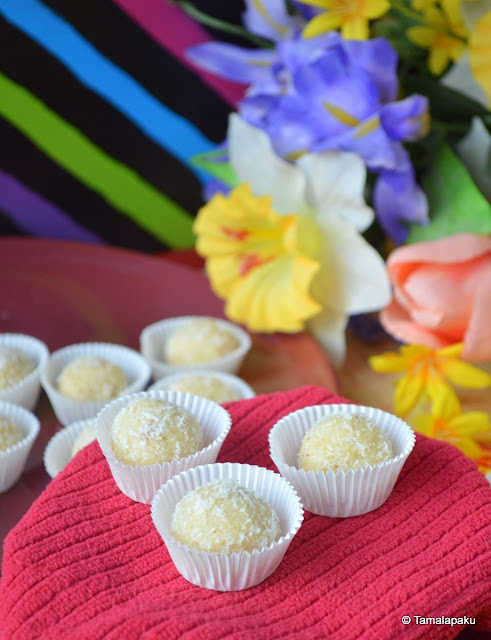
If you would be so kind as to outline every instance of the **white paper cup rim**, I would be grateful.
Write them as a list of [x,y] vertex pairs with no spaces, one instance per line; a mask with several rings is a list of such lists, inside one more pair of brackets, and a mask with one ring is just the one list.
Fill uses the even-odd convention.
[[[352,404],[326,404],[309,407],[292,412],[278,421],[269,433],[270,456],[280,472],[285,477],[293,484],[300,495],[305,509],[319,515],[333,517],[348,517],[361,515],[379,507],[388,499],[401,470],[415,443],[415,434],[403,420],[387,412],[375,408]],[[358,414],[370,419],[391,440],[395,455],[388,460],[372,465],[367,464],[354,469],[321,471],[307,470],[298,467],[298,455],[303,438],[309,429],[322,419],[338,413]]]
[[32,445],[38,434],[41,427],[41,424],[38,419],[31,411],[11,402],[0,400],[0,414],[10,419],[21,428],[23,433],[25,434],[23,438],[8,448],[0,451],[0,462],[14,452],[28,445]]
[[[180,473],[164,484],[157,493],[152,502],[151,514],[154,525],[161,537],[176,568],[186,580],[202,588],[220,591],[236,591],[250,588],[264,581],[278,568],[293,538],[298,531],[303,520],[303,508],[298,494],[290,483],[278,474],[265,468],[246,464],[228,462],[202,465]],[[260,495],[276,512],[280,520],[280,537],[267,546],[249,551],[226,553],[209,553],[205,551],[190,548],[176,540],[171,531],[172,516],[179,501],[191,491],[199,487],[220,479],[230,479]]]
[[47,346],[43,341],[27,334],[13,333],[4,333],[0,335],[0,346],[5,346],[19,349],[25,353],[31,359],[31,355],[24,350],[27,344],[36,352],[37,360],[35,363],[35,368],[23,378],[8,388],[0,390],[0,399],[9,402],[8,394],[28,385],[37,377],[39,377],[49,358],[49,351]]
[[[236,370],[235,362],[240,363],[251,347],[252,342],[248,333],[237,325],[224,319],[212,316],[189,315],[162,319],[145,327],[140,335],[140,351],[150,362],[154,371],[159,370],[159,377],[186,369],[207,369],[211,368],[228,370],[228,368]],[[190,321],[198,319],[212,319],[235,336],[239,342],[239,346],[232,351],[212,361],[190,366],[186,365],[174,365],[165,361],[164,350],[164,345],[167,338],[178,327]],[[159,334],[162,338],[162,359],[155,358],[149,345],[150,339]]]
[[0,414],[4,416],[20,427],[25,435],[21,440],[4,450],[0,450],[0,463],[13,453],[27,446],[31,446],[36,438],[40,430],[40,421],[32,412],[19,405],[1,400],[0,401]]
[[[278,459],[293,471],[301,471],[309,475],[353,475],[357,473],[362,473],[364,469],[369,468],[374,469],[387,467],[392,465],[402,459],[407,457],[413,448],[415,443],[415,434],[403,420],[387,412],[370,407],[365,407],[360,405],[348,404],[329,404],[325,405],[315,405],[295,411],[281,419],[274,425],[270,432],[268,437],[272,460]],[[275,438],[282,430],[287,428],[288,422],[295,416],[308,416],[315,410],[331,409],[321,417],[319,417],[306,428],[304,434],[321,419],[330,415],[343,413],[348,416],[360,412],[352,408],[361,409],[370,409],[379,414],[389,415],[405,429],[408,437],[405,447],[396,455],[387,460],[377,463],[374,465],[367,464],[361,467],[344,471],[339,469],[335,472],[331,470],[326,472],[320,471],[298,469],[298,466],[288,464],[282,457],[281,453],[278,450],[278,445]]]
[[[299,530],[303,520],[303,509],[301,501],[293,486],[281,475],[265,468],[264,472],[272,477],[277,477],[277,482],[284,481],[291,491],[297,512],[293,526],[284,534],[267,546],[260,548],[256,548],[250,551],[233,552],[229,554],[225,553],[209,552],[193,549],[179,542],[172,534],[169,527],[168,534],[173,544],[185,552],[197,557],[205,558],[210,556],[230,558],[240,556],[246,556],[253,557],[258,555],[267,550],[277,547],[286,542],[290,542]],[[152,502],[151,511],[153,517],[154,513],[158,508],[159,501],[163,495],[180,481],[179,477],[187,474],[192,476],[200,473],[195,470],[207,467],[224,467],[222,468],[237,466],[262,469],[262,467],[240,463],[213,463],[215,464],[205,465],[188,469],[169,479],[156,494]],[[222,476],[214,479],[232,479],[234,476]],[[194,489],[204,485],[201,483],[196,483]],[[251,488],[246,483],[242,483],[242,487]],[[206,484],[214,481],[209,479]]]
[[249,384],[239,377],[233,374],[216,370],[206,369],[189,368],[163,377],[158,380],[151,385],[147,390],[168,390],[171,385],[180,380],[189,376],[205,376],[219,380],[235,388],[241,395],[240,399],[249,399],[255,397],[255,392]]
[[[171,477],[190,467],[197,466],[215,461],[231,426],[231,416],[222,406],[217,403],[195,395],[174,391],[160,391],[156,390],[137,393],[116,399],[99,412],[96,425],[97,438],[117,486],[126,496],[135,501],[149,504],[160,487]],[[190,412],[201,427],[205,446],[192,455],[151,465],[129,465],[117,459],[111,447],[111,436],[112,422],[119,410],[131,402],[143,398],[155,398],[172,403]]]
[[182,461],[188,461],[191,465],[200,453],[209,451],[224,441],[230,430],[231,426],[231,417],[229,413],[219,405],[210,400],[182,392],[169,392],[157,390],[149,390],[117,398],[106,405],[100,412],[97,417],[96,431],[98,440],[102,450],[106,458],[111,458],[111,463],[115,469],[123,470],[140,469],[147,467],[152,468],[170,468],[173,461],[168,461],[151,465],[128,465],[119,460],[115,455],[107,440],[101,435],[100,418],[109,413],[113,413],[117,407],[120,409],[132,402],[139,399],[148,398],[153,398],[167,401],[182,407],[179,403],[183,396],[191,396],[204,403],[211,403],[216,406],[224,412],[222,415],[224,421],[222,433],[209,444],[193,454],[181,458]]
[[121,397],[143,389],[147,384],[151,376],[150,365],[139,352],[126,346],[114,343],[92,342],[87,342],[66,346],[52,353],[41,373],[41,383],[47,394],[58,418],[65,426],[75,421],[96,416],[98,412],[109,401],[103,400],[79,400],[67,397],[60,393],[56,387],[56,381],[63,368],[76,358],[80,356],[89,356],[100,357],[116,364],[122,368],[127,376],[129,384],[117,397]]
[[[105,353],[118,352],[122,354],[126,357],[131,358],[140,365],[141,369],[139,374],[123,391],[124,395],[132,393],[134,388],[146,384],[149,379],[151,374],[149,365],[138,352],[126,346],[114,343],[93,342],[81,343],[66,346],[52,353],[45,368],[42,373],[41,378],[43,386],[50,388],[50,392],[64,400],[72,400],[79,405],[90,404],[94,401],[86,401],[74,400],[65,396],[59,392],[53,383],[61,372],[60,366],[63,367],[75,358],[79,356],[91,355],[98,356],[98,349],[103,349]],[[99,357],[104,357],[101,352]]]
[[59,430],[49,441],[45,449],[43,459],[45,469],[52,479],[69,463],[72,457],[67,455],[69,447],[71,454],[71,449],[77,437],[81,433],[91,424],[96,422],[96,417],[76,421]]

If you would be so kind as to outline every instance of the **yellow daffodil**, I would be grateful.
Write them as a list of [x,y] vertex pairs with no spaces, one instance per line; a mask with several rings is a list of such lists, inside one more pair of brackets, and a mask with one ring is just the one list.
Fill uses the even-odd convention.
[[398,373],[407,372],[397,381],[394,397],[394,410],[400,416],[404,417],[415,407],[418,402],[429,396],[433,402],[440,402],[454,391],[447,381],[462,387],[480,389],[485,388],[491,384],[491,376],[484,371],[459,359],[463,349],[463,342],[435,350],[425,346],[412,344],[400,347],[399,353],[386,353],[370,358],[370,364],[373,370],[379,373]]
[[466,47],[466,39],[467,31],[460,12],[460,0],[441,0],[440,8],[431,4],[426,5],[422,12],[423,18],[426,24],[422,26],[415,26],[408,29],[407,34],[410,40],[421,47],[429,49],[428,67],[433,74],[441,75],[451,61],[457,61],[463,53]]
[[449,442],[455,445],[466,455],[475,460],[481,460],[486,453],[475,440],[477,435],[489,431],[491,427],[488,414],[480,411],[462,412],[462,407],[453,391],[443,396],[437,397],[432,405],[431,414],[423,414],[413,419],[413,425],[417,431],[429,437]]
[[390,289],[383,260],[357,231],[366,229],[373,219],[373,212],[363,201],[365,166],[360,157],[352,153],[330,152],[303,155],[292,165],[274,154],[269,137],[262,131],[250,125],[234,113],[230,119],[228,138],[230,161],[241,184],[227,196],[217,195],[199,211],[194,228],[198,237],[197,250],[206,260],[206,269],[215,293],[226,300],[226,312],[229,317],[255,331],[270,332],[278,331],[291,332],[307,328],[314,332],[336,364],[343,360],[345,349],[345,329],[349,315],[379,309],[390,300]]
[[389,10],[390,4],[388,0],[300,0],[305,4],[321,7],[327,11],[314,17],[305,28],[303,34],[306,38],[314,37],[331,30],[340,29],[344,38],[358,40],[364,40],[369,38],[369,20],[379,18]]
[[484,91],[489,104],[491,104],[491,11],[489,11],[476,22],[470,38],[469,49],[470,66],[474,77]]
[[194,228],[198,236],[197,251],[202,255],[210,258],[207,264],[207,271],[216,294],[227,300],[226,313],[232,320],[245,321],[252,330],[262,331],[271,326],[286,332],[294,332],[303,329],[305,320],[320,312],[321,307],[309,293],[313,277],[319,269],[318,254],[318,237],[309,220],[297,215],[282,216],[272,209],[270,196],[254,197],[248,184],[242,184],[231,192],[228,197],[218,194],[201,209]]

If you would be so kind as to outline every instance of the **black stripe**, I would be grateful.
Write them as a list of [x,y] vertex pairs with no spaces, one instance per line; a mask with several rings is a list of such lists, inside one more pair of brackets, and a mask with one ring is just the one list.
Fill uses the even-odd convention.
[[2,71],[19,84],[25,87],[59,115],[76,127],[99,147],[116,159],[134,169],[146,180],[193,215],[202,204],[201,185],[192,172],[148,137],[122,114],[101,98],[81,84],[65,67],[32,40],[4,21],[0,20],[0,41],[5,50],[11,53],[3,58]]
[[5,121],[0,118],[0,147],[3,151],[0,155],[0,168],[15,177],[29,188],[60,208],[82,226],[97,233],[105,242],[123,247],[146,251],[161,251],[166,246],[144,230],[125,215],[112,208],[103,198],[65,171],[42,152],[26,137]]
[[44,0],[50,6],[70,23],[103,54],[134,77],[145,88],[167,106],[193,123],[211,140],[218,143],[225,139],[228,115],[231,109],[222,98],[210,88],[192,71],[183,65],[156,42],[116,5],[108,0],[85,0],[81,2],[68,2],[64,0]]
[[13,235],[28,235],[20,228],[5,214],[0,210],[0,236]]

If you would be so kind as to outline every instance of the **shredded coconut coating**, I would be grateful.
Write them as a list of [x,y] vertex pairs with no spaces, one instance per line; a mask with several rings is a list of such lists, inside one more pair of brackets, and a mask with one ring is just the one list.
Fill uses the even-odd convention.
[[165,345],[165,358],[170,365],[188,366],[210,362],[218,359],[235,350],[239,345],[239,341],[231,332],[224,328],[212,318],[197,318],[185,323],[170,336]]
[[113,421],[111,442],[115,456],[123,463],[134,466],[168,462],[192,455],[204,447],[202,431],[194,417],[186,410],[172,403],[153,398],[144,398],[134,401],[120,410]]
[[220,404],[223,403],[240,399],[240,395],[236,389],[217,378],[203,375],[188,375],[178,379],[168,387],[170,390],[186,392],[211,400]]
[[173,536],[181,543],[193,549],[210,553],[223,553],[227,555],[266,547],[279,538],[281,534],[279,517],[272,507],[259,495],[231,480],[221,480],[206,484],[192,491],[179,501],[172,516],[171,529]]
[[20,427],[15,424],[5,416],[0,414],[0,451],[5,451],[19,442],[24,438],[24,434]]
[[16,348],[4,346],[0,346],[0,390],[5,390],[15,385],[21,381],[35,369],[35,364],[20,350]]
[[86,428],[81,431],[75,440],[72,449],[72,458],[84,447],[89,444],[96,439],[96,426],[95,421],[86,426]]
[[116,397],[129,385],[125,373],[122,368],[100,357],[82,356],[76,358],[63,369],[57,381],[58,391],[63,395],[74,400],[87,401],[105,401]]
[[340,470],[345,471],[380,463],[393,457],[393,450],[391,442],[383,432],[371,421],[360,415],[353,415],[340,413],[332,415],[320,421],[307,432],[302,442],[298,458],[299,467],[305,470],[323,471],[323,472]]

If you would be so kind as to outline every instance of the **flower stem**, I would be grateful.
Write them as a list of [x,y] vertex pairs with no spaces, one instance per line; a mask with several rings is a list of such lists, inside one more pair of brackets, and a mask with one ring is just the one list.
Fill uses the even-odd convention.
[[169,0],[171,3],[176,5],[198,22],[202,24],[218,30],[240,36],[248,40],[254,44],[262,48],[272,48],[275,46],[270,41],[254,34],[248,31],[242,26],[226,22],[203,12],[186,0]]
[[400,13],[410,18],[421,25],[430,26],[434,29],[439,31],[453,38],[461,41],[467,44],[467,39],[459,35],[448,29],[442,29],[435,25],[428,23],[420,13],[409,8],[402,2],[398,0],[390,0],[391,8]]

